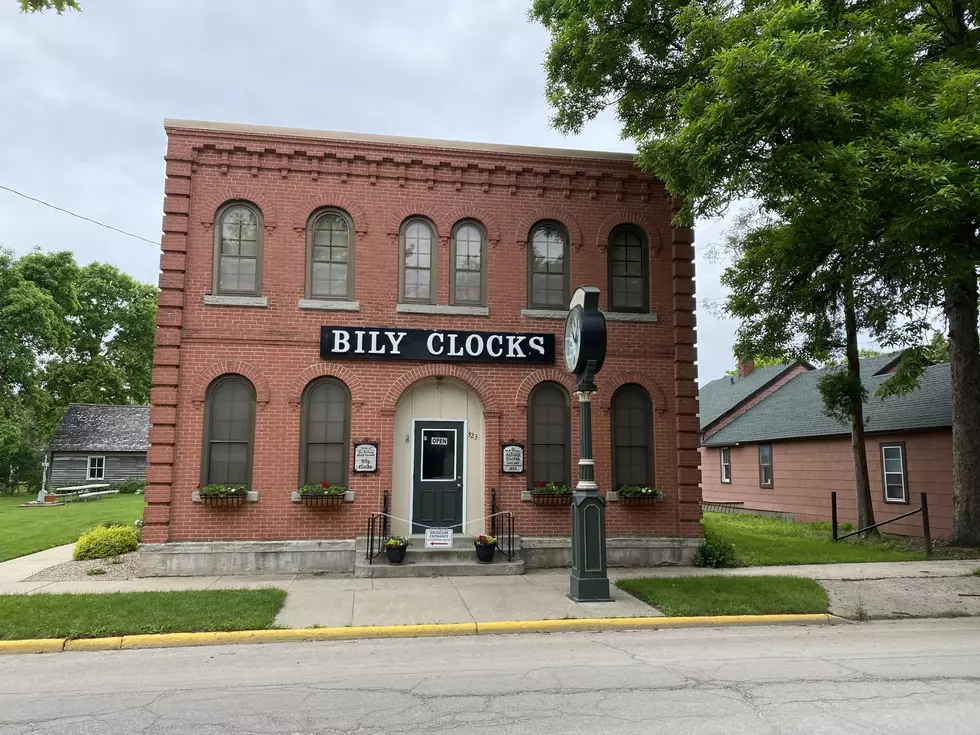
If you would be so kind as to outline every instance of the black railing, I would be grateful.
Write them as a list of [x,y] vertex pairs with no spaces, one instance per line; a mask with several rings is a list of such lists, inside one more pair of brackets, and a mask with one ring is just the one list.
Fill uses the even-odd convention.
[[832,507],[832,531],[833,541],[837,541],[861,534],[899,520],[918,514],[922,516],[923,539],[926,556],[932,556],[932,546],[930,525],[927,500],[927,494],[923,492],[920,496],[920,507],[885,521],[842,535],[838,534],[838,519],[837,494],[835,490],[831,493]]
[[501,510],[496,501],[496,488],[491,488],[491,535],[496,536],[496,548],[511,562],[515,554],[514,531],[515,527],[513,515],[509,512]]
[[389,535],[389,492],[386,488],[383,492],[381,512],[372,514],[369,520],[366,553],[366,559],[369,564],[373,564],[373,559],[382,554],[384,550],[384,544]]

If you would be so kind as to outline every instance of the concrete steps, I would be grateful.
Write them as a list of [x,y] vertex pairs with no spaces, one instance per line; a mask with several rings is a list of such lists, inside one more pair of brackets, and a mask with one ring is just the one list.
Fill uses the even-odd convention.
[[453,576],[502,576],[524,574],[524,563],[520,556],[520,540],[515,537],[516,552],[513,561],[508,561],[498,550],[493,563],[481,563],[477,561],[473,545],[473,537],[455,535],[453,549],[424,549],[424,536],[412,536],[412,545],[407,550],[404,562],[400,564],[389,564],[383,553],[370,563],[366,560],[367,538],[362,536],[356,540],[355,577],[368,578],[419,578]]

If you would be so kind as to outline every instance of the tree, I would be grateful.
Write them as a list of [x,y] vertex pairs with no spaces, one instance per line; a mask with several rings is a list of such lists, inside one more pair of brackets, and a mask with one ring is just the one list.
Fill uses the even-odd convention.
[[26,13],[35,13],[53,9],[60,15],[67,10],[81,11],[77,0],[19,0],[21,12]]
[[[828,287],[821,299],[838,293],[838,317],[850,302],[855,320],[887,348],[921,344],[925,324],[896,318],[942,306],[949,324],[954,403],[955,542],[980,546],[980,345],[977,340],[977,268],[980,263],[980,189],[976,165],[980,157],[980,33],[975,0],[887,0],[794,2],[775,0],[736,4],[714,0],[535,0],[530,13],[552,33],[546,64],[548,98],[555,108],[554,125],[573,132],[609,105],[615,106],[625,136],[638,142],[638,164],[662,178],[670,192],[683,198],[676,222],[682,225],[723,212],[734,200],[756,200],[763,221],[752,228],[784,228],[796,238],[810,270],[798,273]],[[828,330],[848,326],[824,319],[813,308],[796,310],[794,339],[829,340]],[[777,273],[777,265],[760,252],[755,267]]]

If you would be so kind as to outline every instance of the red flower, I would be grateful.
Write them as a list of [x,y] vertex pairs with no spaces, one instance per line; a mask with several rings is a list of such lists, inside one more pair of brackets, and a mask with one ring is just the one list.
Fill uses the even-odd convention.
[[545,485],[546,484],[542,481],[538,481],[536,484],[537,487],[544,487]]
[[328,484],[326,482],[322,482],[321,485],[322,488],[328,488]]
[[200,489],[202,487],[200,486],[202,485],[198,484],[196,489]]

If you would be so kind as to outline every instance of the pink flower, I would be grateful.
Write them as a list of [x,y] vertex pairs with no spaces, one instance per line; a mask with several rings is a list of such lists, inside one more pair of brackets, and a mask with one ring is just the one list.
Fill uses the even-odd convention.
[[537,487],[544,487],[545,485],[546,484],[542,481],[538,481],[536,484]]
[[321,485],[322,488],[328,488],[328,484],[326,482],[322,482]]

